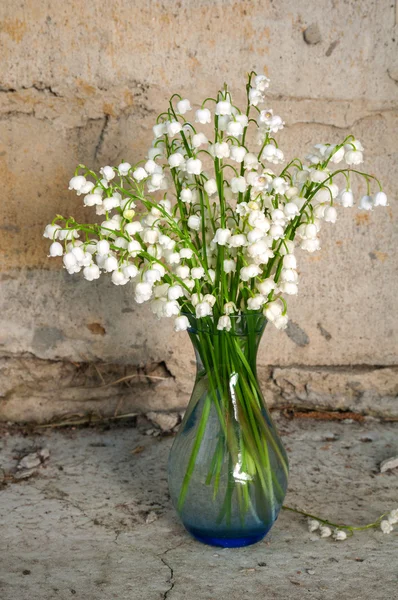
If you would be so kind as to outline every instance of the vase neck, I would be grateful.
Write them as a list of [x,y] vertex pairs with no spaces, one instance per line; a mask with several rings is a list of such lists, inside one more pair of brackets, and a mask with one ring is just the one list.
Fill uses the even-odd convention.
[[220,377],[227,376],[236,371],[249,370],[256,376],[256,359],[259,345],[267,320],[261,315],[256,314],[248,316],[244,316],[232,323],[229,331],[219,331],[211,321],[206,322],[202,319],[192,319],[188,332],[195,350],[198,373],[210,370],[218,370]]

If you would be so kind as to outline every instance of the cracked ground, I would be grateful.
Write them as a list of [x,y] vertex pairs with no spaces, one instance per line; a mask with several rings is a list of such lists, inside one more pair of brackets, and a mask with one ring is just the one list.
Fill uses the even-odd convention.
[[[172,436],[149,436],[144,433],[145,425],[113,427],[30,431],[18,429],[3,430],[0,440],[0,514],[2,525],[0,543],[0,600],[64,600],[72,598],[88,600],[150,600],[154,599],[183,600],[305,599],[314,600],[384,600],[395,597],[398,586],[397,530],[386,536],[378,530],[359,532],[344,542],[337,542],[308,533],[304,518],[284,510],[265,541],[244,549],[221,549],[203,545],[190,538],[179,523],[170,503],[167,490],[166,465]],[[287,420],[276,414],[278,426],[289,454],[291,470],[290,483],[286,504],[341,523],[362,524],[373,521],[382,513],[398,507],[398,468],[381,474],[378,467],[382,461],[398,454],[397,424],[380,423],[370,418],[361,424],[352,422],[323,422],[306,419]],[[41,448],[49,448],[50,456],[29,479],[14,479],[20,457]]]

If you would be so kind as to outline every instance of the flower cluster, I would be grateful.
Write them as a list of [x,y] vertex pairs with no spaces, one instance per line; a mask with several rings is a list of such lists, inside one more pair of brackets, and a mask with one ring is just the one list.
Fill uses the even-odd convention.
[[[49,252],[50,257],[62,257],[65,269],[72,274],[81,272],[89,282],[108,272],[116,286],[133,282],[136,303],[148,302],[157,317],[174,317],[176,331],[188,329],[188,313],[199,318],[211,318],[219,330],[231,330],[231,315],[260,310],[277,328],[284,329],[288,322],[286,297],[297,295],[299,287],[296,250],[314,252],[320,249],[319,233],[324,223],[336,223],[338,206],[352,207],[355,203],[351,185],[353,173],[364,178],[367,193],[359,201],[359,208],[366,210],[387,205],[387,198],[376,178],[357,169],[363,160],[363,145],[351,135],[338,144],[317,144],[303,162],[296,158],[275,172],[286,160],[274,136],[284,127],[284,121],[269,108],[262,108],[269,83],[267,76],[250,73],[247,84],[247,105],[243,111],[234,104],[230,91],[225,87],[213,98],[207,98],[194,113],[189,100],[176,95],[171,98],[168,109],[159,116],[153,128],[154,139],[145,159],[134,165],[124,161],[117,166],[105,166],[97,173],[80,164],[68,187],[83,197],[84,206],[95,208],[100,223],[79,224],[72,218],[57,217],[46,227],[44,235],[52,241]],[[254,128],[253,144],[259,145],[250,149],[248,143],[250,125]],[[371,192],[372,182],[378,187],[375,193]]]
[[327,525],[322,523],[315,519],[308,519],[308,529],[310,533],[317,531],[321,538],[325,538],[332,537],[337,541],[343,541],[347,538],[347,534],[344,530],[337,528],[333,529]]

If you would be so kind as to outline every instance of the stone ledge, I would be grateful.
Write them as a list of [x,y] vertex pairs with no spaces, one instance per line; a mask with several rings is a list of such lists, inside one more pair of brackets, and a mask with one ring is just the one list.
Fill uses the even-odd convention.
[[[61,419],[83,417],[93,414],[97,419],[153,411],[180,411],[185,408],[193,381],[193,372],[181,377],[175,378],[164,361],[142,365],[112,363],[56,361],[39,359],[30,355],[0,356],[0,421],[43,423]],[[291,367],[260,366],[259,375],[266,401],[270,407],[307,410],[351,412],[388,419],[398,419],[398,367],[345,366],[339,367],[310,367],[296,365]]]
[[288,405],[307,409],[348,411],[386,418],[398,418],[398,367],[370,367],[366,366],[318,367],[311,368],[298,366],[290,368],[274,368],[272,374],[272,379],[279,392],[280,397],[286,401]]

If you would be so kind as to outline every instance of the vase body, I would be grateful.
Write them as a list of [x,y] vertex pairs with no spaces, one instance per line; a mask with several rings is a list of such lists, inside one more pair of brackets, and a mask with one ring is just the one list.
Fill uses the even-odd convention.
[[211,319],[198,319],[188,314],[191,326],[188,331],[195,350],[197,369],[195,384],[187,410],[171,450],[169,460],[169,488],[172,501],[186,529],[197,539],[208,544],[226,547],[245,546],[261,540],[273,525],[281,508],[287,488],[288,463],[286,453],[266,406],[257,380],[256,365],[257,349],[267,321],[261,314],[255,313],[231,318],[232,326],[230,331],[217,331]]

